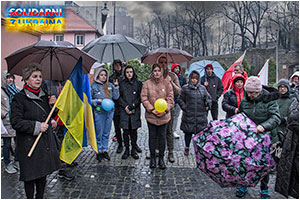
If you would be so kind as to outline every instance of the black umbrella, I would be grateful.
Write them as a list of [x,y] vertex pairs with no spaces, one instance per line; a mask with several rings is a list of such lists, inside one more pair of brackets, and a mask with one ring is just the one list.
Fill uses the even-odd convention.
[[21,76],[23,70],[28,64],[33,63],[37,63],[41,64],[42,69],[43,73],[43,79],[48,80],[53,80],[62,81],[67,79],[71,73],[80,56],[82,57],[82,67],[84,73],[89,73],[91,67],[96,61],[96,59],[72,45],[72,44],[66,41],[48,41],[42,40],[34,44],[23,48],[18,50],[5,58],[7,62],[8,68],[8,72]]

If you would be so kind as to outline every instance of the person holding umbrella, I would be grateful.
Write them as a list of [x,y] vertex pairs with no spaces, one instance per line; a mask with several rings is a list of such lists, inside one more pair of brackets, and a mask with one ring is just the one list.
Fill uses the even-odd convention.
[[114,114],[114,109],[107,112],[101,104],[104,99],[110,99],[117,100],[119,97],[119,87],[117,79],[114,82],[114,84],[110,83],[108,80],[109,73],[108,73],[107,69],[100,67],[96,69],[94,76],[94,82],[91,86],[91,96],[94,115],[96,134],[97,143],[98,151],[97,157],[96,157],[99,162],[103,159],[111,160],[108,154],[108,141]]
[[[240,104],[238,112],[244,112],[257,126],[256,131],[257,133],[271,131],[271,143],[275,144],[278,140],[277,134],[275,130],[278,125],[279,125],[280,121],[280,116],[279,109],[278,105],[275,100],[279,98],[279,92],[274,88],[269,88],[263,89],[262,85],[258,77],[252,76],[247,79],[244,88],[246,92],[246,96]],[[269,175],[268,173],[261,181],[261,194],[260,192],[262,198],[269,198],[270,196],[268,189]],[[242,187],[237,189],[236,196],[239,197],[243,197],[247,192],[247,187]]]
[[222,83],[219,77],[216,76],[213,71],[213,67],[212,64],[207,64],[205,67],[205,74],[201,79],[201,84],[205,86],[212,99],[211,113],[213,120],[217,120],[218,118],[218,100],[219,98],[222,94],[224,90],[223,84]]
[[188,156],[189,152],[189,148],[191,140],[193,134],[197,134],[205,128],[208,122],[207,119],[207,113],[211,105],[211,98],[205,87],[200,83],[200,74],[195,70],[190,73],[188,85],[183,86],[182,91],[178,98],[178,103],[181,108],[183,112],[182,120],[180,128],[184,133],[185,145],[184,156]]
[[222,107],[223,109],[226,113],[226,118],[228,118],[236,114],[237,114],[239,106],[244,97],[245,92],[244,91],[245,77],[240,74],[236,74],[233,78],[233,82],[234,86],[233,89],[229,90],[225,92],[224,97],[222,103]]
[[138,159],[139,157],[136,150],[137,142],[137,130],[141,125],[141,118],[140,120],[141,111],[140,107],[141,101],[141,96],[140,96],[143,84],[137,77],[133,68],[134,67],[127,65],[124,70],[124,75],[125,79],[120,82],[120,91],[119,104],[121,108],[120,111],[120,127],[124,130],[123,136],[125,147],[125,151],[123,155],[122,154],[122,159],[128,159],[130,151],[129,150],[129,136],[131,141],[131,155],[134,159]]
[[[18,157],[20,164],[20,181],[24,181],[26,197],[30,199],[34,198],[34,188],[36,185],[36,191],[35,198],[43,198],[46,181],[46,176],[61,167],[61,164],[59,156],[59,146],[52,129],[56,127],[56,121],[52,119],[48,124],[44,122],[50,112],[50,108],[48,96],[41,87],[42,79],[42,72],[40,68],[40,64],[33,63],[28,65],[23,71],[23,79],[25,82],[24,88],[17,94],[15,96],[12,102],[11,121],[12,127],[16,130],[17,140],[16,144],[18,149],[17,150]],[[27,155],[35,140],[40,132],[43,132],[33,154],[29,158]]]
[[[162,55],[158,57],[157,62],[162,68],[163,70],[163,77],[168,81],[169,81],[172,86],[174,95],[176,95],[180,94],[181,90],[181,88],[178,77],[177,76],[175,73],[168,70],[168,62],[167,58],[163,53]],[[171,118],[168,124],[167,129],[167,138],[168,154],[168,158],[169,162],[175,162],[174,153],[173,154],[174,146],[173,126],[174,114],[174,109],[172,108],[170,112],[171,112]]]
[[[165,169],[166,167],[164,160],[164,156],[166,141],[166,134],[168,123],[171,118],[170,112],[173,106],[174,102],[173,88],[169,80],[166,80],[163,76],[164,70],[159,64],[153,64],[151,72],[150,77],[144,84],[142,88],[141,95],[141,101],[146,110],[145,115],[149,131],[149,137],[150,159],[150,168],[156,168],[156,159],[155,150],[158,146],[159,152],[159,160],[158,164],[160,169]],[[160,113],[155,109],[154,105],[157,99],[163,98],[167,103],[167,107],[166,112]]]

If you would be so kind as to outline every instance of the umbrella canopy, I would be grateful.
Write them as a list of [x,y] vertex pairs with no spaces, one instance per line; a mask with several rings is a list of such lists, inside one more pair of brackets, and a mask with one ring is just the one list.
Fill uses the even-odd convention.
[[82,50],[95,57],[100,63],[107,62],[112,62],[117,59],[124,61],[132,59],[141,57],[146,51],[148,47],[132,38],[119,34],[115,34],[117,35],[105,35],[90,42],[85,46]]
[[186,62],[190,61],[193,57],[192,55],[187,52],[186,51],[174,48],[159,48],[148,52],[142,57],[141,62],[147,64],[153,64],[157,63],[158,58],[162,56],[166,56],[168,60],[169,63],[179,63]]
[[208,64],[212,64],[214,69],[213,70],[213,71],[217,77],[218,76],[221,80],[223,76],[223,75],[225,72],[225,71],[219,62],[215,61],[207,60],[202,60],[191,64],[189,68],[188,74],[188,78],[190,74],[193,70],[195,70],[199,73],[201,77],[205,75],[205,66]]
[[64,41],[48,41],[42,40],[34,44],[23,48],[13,53],[5,58],[7,62],[9,72],[18,75],[22,76],[22,71],[24,67],[31,63],[37,63],[41,64],[43,75],[43,80],[51,80],[62,81],[68,79],[68,78],[72,71],[79,58],[82,57],[82,67],[84,73],[89,73],[91,67],[96,60],[96,59],[72,45],[71,43]]
[[193,138],[193,142],[195,151],[197,166],[199,169],[205,173],[222,187],[229,187],[254,186],[265,176],[270,172],[275,163],[270,153],[271,140],[270,139],[270,133],[256,133],[256,124],[248,118],[245,114],[241,113],[225,120],[213,121],[207,125],[207,127]]

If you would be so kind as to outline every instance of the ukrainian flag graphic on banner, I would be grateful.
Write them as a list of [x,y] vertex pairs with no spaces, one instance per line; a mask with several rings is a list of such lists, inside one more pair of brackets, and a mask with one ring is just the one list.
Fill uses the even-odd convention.
[[[55,105],[59,110],[58,115],[61,120],[65,126],[67,130],[65,134],[61,149],[60,158],[63,161],[69,164],[71,164],[77,156],[78,156],[82,149],[84,137],[85,123],[87,128],[90,142],[96,141],[95,137],[95,133],[93,121],[93,115],[90,115],[88,97],[86,93],[84,95],[84,76],[82,70],[82,58],[80,58],[77,63],[72,72],[69,78],[66,82],[63,89],[56,102]],[[95,145],[92,144],[92,147],[96,150]]]

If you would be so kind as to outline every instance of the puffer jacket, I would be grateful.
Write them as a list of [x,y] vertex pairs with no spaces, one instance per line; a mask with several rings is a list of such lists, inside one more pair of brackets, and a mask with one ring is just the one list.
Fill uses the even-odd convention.
[[238,112],[244,112],[256,125],[260,125],[264,127],[265,131],[271,131],[271,143],[273,144],[277,142],[278,140],[278,136],[276,131],[276,127],[278,126],[280,122],[280,118],[279,107],[276,101],[275,100],[279,98],[280,95],[277,89],[273,88],[274,87],[263,86],[262,92],[261,93],[256,99],[252,100],[251,100],[246,94],[240,105]]
[[[120,127],[124,129],[129,129],[129,122],[130,124],[132,129],[136,129],[140,127],[141,127],[141,118],[140,120],[141,110],[140,106],[141,102],[141,92],[143,84],[137,77],[133,68],[133,77],[131,80],[127,79],[128,78],[123,79],[120,84],[120,96],[118,101],[120,106],[121,106],[120,113]],[[125,110],[126,106],[128,106],[128,109],[134,112],[130,115],[128,115]],[[124,70],[124,76],[126,77],[125,74],[127,67]]]
[[15,137],[16,135],[16,131],[12,128],[9,115],[10,106],[9,99],[9,95],[8,91],[6,87],[6,72],[2,72],[1,77],[1,118],[3,122],[4,127],[7,129],[7,134],[4,134],[0,136],[3,137]]
[[289,112],[287,122],[288,126],[287,127],[287,131],[283,145],[282,153],[277,168],[277,174],[276,178],[275,191],[280,193],[287,198],[289,195],[299,200],[299,100],[295,99],[289,108]]
[[[199,80],[195,88],[193,84],[192,83],[190,78],[188,84],[184,85],[182,89],[182,91],[178,98],[178,103],[181,108],[183,112],[182,120],[180,128],[183,132],[192,133],[198,133],[203,130],[206,126],[208,122],[207,119],[207,111],[205,107],[211,107],[211,97],[204,86],[202,86]],[[198,74],[200,78],[200,74],[196,71],[193,71],[191,74],[194,72]]]
[[205,86],[212,99],[213,102],[217,102],[219,98],[222,94],[224,90],[223,84],[222,83],[219,77],[216,76],[214,72],[213,73],[211,76],[208,76],[205,71],[205,75],[201,77],[201,83],[203,86],[206,81],[208,82],[208,86]]
[[[98,114],[105,113],[107,112],[102,108],[101,103],[97,103],[99,99],[103,100],[105,97],[104,87],[103,83],[98,80],[97,78],[101,71],[106,71],[107,75],[108,73],[108,71],[104,68],[98,68],[95,73],[94,76],[94,83],[92,83],[91,87],[91,91],[92,105],[94,112]],[[119,97],[119,86],[114,86],[112,83],[108,82],[108,89],[110,92],[110,99],[112,99],[117,100]],[[100,106],[100,110],[95,109]],[[113,112],[115,110],[113,109],[114,110],[108,112]],[[107,77],[107,82],[108,80],[108,76]]]
[[[237,101],[241,102],[244,97],[245,93],[244,88],[244,86],[240,89],[234,86],[233,89],[226,91],[223,97],[222,106],[223,109],[226,113],[226,118],[228,118],[234,115],[235,115],[235,109],[238,108],[238,104]],[[244,78],[245,77],[240,74],[236,74],[233,78],[233,81],[238,78],[243,78],[245,83],[246,80]]]
[[[173,90],[172,86],[170,82],[167,78],[165,80],[162,76],[159,80],[157,80],[152,76],[150,74],[150,78],[143,84],[141,95],[141,101],[146,110],[145,115],[146,120],[150,123],[158,126],[166,124],[170,121],[171,117],[170,110],[173,108],[174,104],[174,97]],[[151,112],[155,109],[154,106],[155,101],[160,98],[161,98],[165,99],[168,105],[166,110],[166,114],[162,117],[158,117]]]

